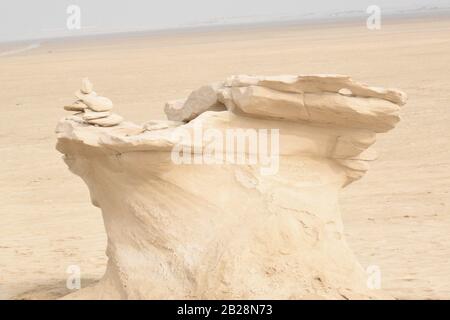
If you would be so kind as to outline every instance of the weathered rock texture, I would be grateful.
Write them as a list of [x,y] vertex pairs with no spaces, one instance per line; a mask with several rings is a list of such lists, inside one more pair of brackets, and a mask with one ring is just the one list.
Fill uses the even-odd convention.
[[[58,147],[71,171],[82,178],[88,186],[93,204],[101,208],[108,237],[107,254],[109,258],[106,274],[97,285],[80,290],[66,298],[169,299],[286,299],[319,298],[331,299],[374,298],[378,293],[366,287],[366,274],[345,242],[338,202],[339,191],[346,185],[363,176],[375,155],[369,148],[375,142],[376,133],[391,130],[399,120],[400,107],[407,99],[401,91],[369,87],[355,82],[346,76],[330,75],[268,77],[233,76],[223,83],[196,92],[207,92],[208,99],[202,100],[203,94],[191,94],[200,104],[186,103],[178,105],[178,117],[171,117],[172,121],[153,121],[142,126],[126,122],[110,128],[94,126],[71,117],[63,119],[57,126]],[[279,170],[273,175],[261,174],[261,163],[253,164],[175,164],[170,153],[180,141],[176,133],[181,131],[193,133],[200,127],[204,130],[213,128],[222,133],[229,129],[279,129]],[[199,141],[182,140],[190,152],[200,154],[207,148],[207,138],[202,136]],[[226,111],[209,111],[212,105],[222,105]],[[223,154],[233,155],[235,151],[224,148]]]
[[187,99],[171,101],[167,103],[164,110],[169,120],[180,121],[189,121],[206,111],[221,111],[226,110],[225,106],[218,100],[218,90],[224,86],[220,83],[216,83],[214,84],[206,85],[192,92]]

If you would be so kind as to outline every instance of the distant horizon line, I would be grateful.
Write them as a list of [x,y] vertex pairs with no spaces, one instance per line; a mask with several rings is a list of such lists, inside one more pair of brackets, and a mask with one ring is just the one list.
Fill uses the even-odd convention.
[[[311,25],[330,23],[349,23],[366,16],[365,10],[349,10],[347,11],[334,12],[328,15],[317,15],[317,13],[309,13],[287,18],[281,16],[259,21],[250,21],[215,23],[210,23],[200,22],[196,24],[192,23],[170,27],[152,28],[131,28],[130,30],[116,31],[107,30],[90,33],[73,35],[64,35],[49,37],[26,38],[22,39],[0,41],[0,46],[19,44],[23,44],[38,43],[46,41],[73,40],[78,40],[91,38],[99,36],[103,38],[131,34],[135,35],[153,33],[153,34],[164,33],[171,33],[175,31],[182,32],[217,30],[235,29],[241,27],[262,27],[270,25],[278,26],[304,24]],[[385,13],[383,17],[392,18],[424,18],[432,16],[436,14],[442,16],[450,13],[450,6],[446,7],[424,7],[412,9],[405,9],[395,10]],[[84,28],[92,29],[92,25]],[[306,17],[316,15],[316,17],[308,18]]]

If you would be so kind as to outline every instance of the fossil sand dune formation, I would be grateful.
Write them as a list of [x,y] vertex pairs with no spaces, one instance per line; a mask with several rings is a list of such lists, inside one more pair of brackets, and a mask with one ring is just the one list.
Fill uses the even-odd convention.
[[[382,30],[368,31],[364,21],[330,24],[256,27],[214,31],[132,35],[64,41],[43,41],[40,47],[20,54],[0,57],[0,72],[2,111],[0,119],[0,147],[2,160],[0,164],[0,298],[53,299],[71,293],[66,287],[68,265],[80,266],[82,289],[96,282],[105,274],[107,238],[100,209],[90,203],[88,189],[83,181],[70,172],[55,147],[55,122],[66,113],[60,107],[73,103],[72,94],[83,77],[89,76],[95,85],[94,91],[114,101],[114,112],[139,125],[150,119],[159,119],[145,125],[150,129],[167,126],[158,120],[166,119],[163,107],[166,101],[189,96],[193,90],[211,82],[220,81],[233,74],[333,73],[351,75],[370,84],[401,88],[408,94],[408,103],[401,111],[402,120],[389,133],[377,134],[377,142],[372,146],[379,154],[363,178],[345,187],[339,195],[345,236],[348,244],[363,267],[378,266],[381,271],[381,291],[398,299],[423,299],[450,298],[450,167],[449,128],[450,75],[448,31],[450,26],[448,17],[419,18],[415,19],[384,19]],[[14,47],[1,44],[0,51],[11,51]],[[94,130],[116,130],[118,126]]]
[[[233,299],[370,298],[378,296],[367,287],[364,271],[349,248],[344,237],[338,199],[339,190],[363,176],[376,156],[369,147],[376,141],[376,134],[392,130],[399,120],[400,107],[406,103],[406,94],[396,90],[369,87],[354,81],[347,76],[323,75],[261,77],[240,75],[231,77],[222,83],[204,86],[191,93],[187,99],[167,104],[165,110],[170,121],[151,122],[143,126],[127,122],[95,121],[112,118],[105,113],[112,102],[90,91],[77,94],[77,105],[86,104],[86,109],[60,121],[57,128],[58,148],[72,172],[80,176],[89,188],[92,203],[101,209],[108,238],[108,265],[105,275],[99,283],[72,294],[66,298],[161,299]],[[277,170],[268,174],[261,171],[262,161],[260,151],[251,146],[251,136],[245,136],[240,148],[220,141],[223,148],[214,152],[212,163],[173,162],[171,150],[180,145],[177,155],[206,155],[212,137],[193,138],[198,127],[205,131],[213,128],[222,140],[231,129],[277,130],[278,138],[263,146],[278,159]],[[242,150],[248,160],[252,152],[259,155],[254,163],[236,163],[238,150]],[[92,86],[85,78],[81,87]]]

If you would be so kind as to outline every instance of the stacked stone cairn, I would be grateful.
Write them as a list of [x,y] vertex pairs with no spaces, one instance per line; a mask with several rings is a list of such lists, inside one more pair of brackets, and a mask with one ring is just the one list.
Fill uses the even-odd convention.
[[121,116],[111,112],[113,105],[112,101],[108,98],[97,95],[93,90],[93,85],[88,78],[84,78],[82,81],[81,89],[76,92],[75,95],[77,99],[73,104],[64,106],[64,109],[68,111],[76,111],[74,115],[78,120],[88,124],[103,127],[109,127],[118,125],[124,120]]

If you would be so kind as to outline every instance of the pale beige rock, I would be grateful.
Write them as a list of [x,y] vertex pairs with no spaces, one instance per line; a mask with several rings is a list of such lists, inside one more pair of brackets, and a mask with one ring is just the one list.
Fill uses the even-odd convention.
[[339,93],[343,88],[345,93],[352,92],[353,96],[370,97],[384,99],[399,105],[404,105],[407,99],[406,95],[401,91],[394,89],[387,89],[375,87],[371,87],[353,80],[349,76],[343,75],[332,75],[302,75],[296,76],[292,75],[272,76],[252,76],[242,75],[229,77],[226,82],[226,86],[236,87],[256,85],[265,87],[280,91],[299,93],[307,93],[326,92]]
[[74,104],[64,106],[64,109],[68,111],[84,111],[88,106],[80,100],[78,100],[73,103]]
[[99,96],[87,95],[82,99],[85,104],[92,110],[98,112],[108,111],[112,109],[113,108],[113,104],[111,100],[105,97]]
[[332,93],[306,93],[304,96],[304,102],[309,114],[309,121],[321,123],[330,123],[342,126],[346,126],[358,128],[363,128],[379,132],[386,132],[394,128],[399,120],[399,106],[389,101],[370,97],[366,98],[358,97],[348,97]]
[[225,110],[225,106],[218,100],[218,90],[223,87],[223,83],[216,83],[203,86],[198,89],[193,91],[185,101],[179,100],[167,103],[164,110],[169,120],[178,121],[184,121],[186,122],[192,120],[200,114],[206,111],[221,111]]
[[89,94],[93,92],[93,85],[88,78],[84,78],[83,80],[82,78],[81,92],[85,94]]
[[183,119],[187,117],[188,116],[183,116],[183,108],[186,101],[186,99],[177,99],[179,100],[174,100],[166,102],[165,106],[164,111],[169,120],[181,121],[185,121],[183,120],[175,120],[175,118],[178,119]]
[[[376,140],[375,134],[368,132],[364,131],[357,134],[338,136],[336,142],[336,144],[331,154],[331,157],[337,159],[359,159],[364,152],[365,156],[363,160],[376,160],[376,153],[373,149],[368,149]],[[366,153],[366,152],[372,151],[370,153]]]
[[97,93],[94,91],[90,92],[92,93],[86,94],[81,91],[82,90],[77,90],[75,93],[75,95],[79,100],[84,101],[85,98],[91,98],[97,96]]
[[293,93],[283,92],[259,86],[248,86],[246,87],[233,87],[231,91],[234,104],[243,112],[247,114],[294,121],[298,120],[312,122],[328,124],[334,124],[339,126],[370,129],[376,132],[385,132],[393,128],[399,120],[399,106],[389,101],[376,98],[348,97],[340,94],[327,92],[321,93]]
[[123,121],[123,117],[119,115],[113,113],[105,117],[93,119],[84,119],[90,124],[97,125],[103,127],[108,127],[115,126],[119,124]]
[[[66,298],[151,299],[301,299],[310,297],[332,299],[377,298],[378,294],[366,286],[367,275],[346,243],[337,199],[343,187],[363,176],[376,156],[369,148],[376,141],[376,132],[388,130],[396,124],[392,118],[398,111],[397,106],[386,98],[357,96],[328,91],[302,92],[281,91],[255,84],[252,79],[236,77],[230,81],[231,85],[218,91],[219,98],[231,111],[204,111],[188,122],[152,121],[142,127],[126,122],[117,127],[103,128],[88,125],[66,118],[57,126],[58,148],[72,172],[82,177],[89,189],[93,205],[101,208],[108,237],[108,266],[103,279],[96,285],[71,294]],[[197,134],[199,129],[215,133],[224,147],[218,154],[235,159],[238,149],[226,144],[227,132],[261,130],[279,133],[279,146],[271,140],[271,148],[279,169],[271,175],[263,174],[262,168],[268,164],[261,160],[253,164],[232,162],[214,163],[176,163],[173,158],[173,149],[190,156],[204,155],[211,145],[211,136]],[[333,76],[303,76],[307,80],[330,88],[348,78]],[[281,77],[256,77],[285,85],[290,79]],[[244,157],[252,156],[251,141],[243,139]],[[88,122],[101,125],[116,115]],[[295,89],[299,82],[292,79]]]
[[260,81],[261,81],[266,77],[260,76],[240,75],[234,75],[227,78],[224,84],[227,87],[243,87],[247,86],[258,85]]
[[290,120],[309,120],[309,115],[307,110],[304,105],[304,98],[302,94],[285,93],[258,86],[250,86],[246,87],[234,87],[231,91],[233,101],[237,108],[239,108],[244,113],[261,117],[266,117]]
[[232,88],[226,88],[226,87],[218,90],[218,101],[225,105],[227,109],[228,110],[232,111],[236,109],[235,103],[234,103],[231,91],[232,91]]
[[[88,124],[103,127],[107,127],[116,126],[122,122],[124,118],[109,111],[113,108],[113,104],[111,100],[105,97],[99,96],[92,90],[93,86],[87,77],[82,80],[81,89],[74,94],[81,100],[76,101],[74,104],[64,107],[65,110],[72,111],[83,111],[72,118],[66,118],[69,120],[73,120],[79,123]],[[132,131],[143,132],[143,128],[139,128],[139,130],[134,130]]]
[[111,115],[111,112],[107,111],[101,112],[85,111],[85,112],[83,115],[83,119],[87,121],[89,120],[93,120],[107,117]]
[[350,89],[346,88],[343,88],[339,90],[338,93],[345,96],[352,96],[353,94],[353,93]]

